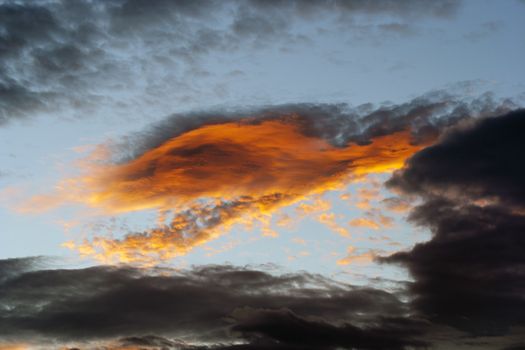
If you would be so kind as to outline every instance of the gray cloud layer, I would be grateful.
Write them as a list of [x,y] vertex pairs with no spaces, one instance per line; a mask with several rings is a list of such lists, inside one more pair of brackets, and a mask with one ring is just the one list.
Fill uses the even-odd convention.
[[[423,321],[405,319],[408,310],[395,294],[369,288],[359,288],[335,282],[323,277],[304,273],[275,275],[252,269],[227,266],[205,266],[178,273],[171,270],[145,270],[102,266],[78,270],[26,270],[36,259],[15,259],[0,261],[0,334],[2,340],[42,344],[57,341],[61,344],[119,339],[125,343],[154,345],[160,343],[167,348],[178,348],[183,344],[208,342],[218,348],[334,349],[340,347],[366,349],[402,349],[408,345],[420,346],[426,343],[416,339],[426,325]],[[232,346],[234,342],[246,344],[240,347]],[[194,347],[184,345],[188,350]]]
[[424,3],[417,1],[302,1],[152,1],[130,0],[95,1],[63,1],[50,2],[7,1],[0,4],[0,125],[14,118],[30,115],[40,111],[57,111],[63,109],[94,111],[101,105],[108,104],[118,109],[137,100],[155,103],[157,97],[166,98],[167,90],[174,90],[175,95],[182,100],[198,88],[194,83],[200,75],[209,74],[200,66],[201,59],[212,53],[234,52],[240,49],[254,49],[278,42],[293,42],[306,36],[294,29],[294,23],[319,18],[329,18],[351,26],[354,16],[391,16],[393,22],[383,23],[377,28],[386,31],[405,25],[421,17],[449,17],[455,13],[459,5],[459,1],[443,0]]

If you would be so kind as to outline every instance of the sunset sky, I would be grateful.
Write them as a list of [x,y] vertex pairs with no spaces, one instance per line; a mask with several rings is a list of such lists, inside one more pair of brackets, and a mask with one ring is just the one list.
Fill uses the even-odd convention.
[[0,313],[0,350],[93,350],[416,349],[525,349],[525,108],[525,0],[417,0],[225,0],[77,0],[7,1],[0,1]]

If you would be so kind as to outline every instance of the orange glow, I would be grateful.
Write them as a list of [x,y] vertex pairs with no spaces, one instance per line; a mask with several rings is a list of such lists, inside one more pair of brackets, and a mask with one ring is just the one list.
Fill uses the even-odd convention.
[[163,260],[183,254],[223,233],[234,224],[266,218],[278,209],[305,199],[309,196],[340,188],[352,180],[362,178],[368,174],[387,172],[400,168],[408,157],[424,146],[410,144],[410,132],[404,131],[376,138],[368,145],[349,144],[345,147],[334,147],[322,138],[303,135],[296,119],[291,117],[254,123],[243,122],[206,125],[177,136],[126,164],[94,164],[86,176],[66,180],[59,184],[54,195],[36,197],[22,209],[31,210],[34,206],[51,207],[70,202],[76,202],[101,209],[110,214],[149,209],[156,209],[162,212],[163,220],[167,211],[177,211],[171,222],[145,232],[128,235],[120,240],[99,237],[79,245],[67,243],[85,255],[92,255],[103,261],[146,261],[154,255]]
[[0,350],[27,350],[31,349],[26,345],[14,344],[0,344]]

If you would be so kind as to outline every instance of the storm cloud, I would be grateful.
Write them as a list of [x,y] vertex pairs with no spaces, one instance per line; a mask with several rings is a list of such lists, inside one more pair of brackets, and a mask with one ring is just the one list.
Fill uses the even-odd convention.
[[420,151],[407,161],[406,167],[396,173],[387,185],[404,193],[422,198],[425,202],[414,209],[409,217],[414,223],[431,229],[433,236],[429,242],[418,244],[410,251],[397,253],[383,260],[402,264],[408,268],[415,279],[410,289],[416,298],[414,302],[415,307],[433,320],[479,335],[505,334],[513,327],[525,324],[525,300],[525,262],[523,252],[525,248],[524,183],[525,168],[521,160],[525,142],[522,133],[525,128],[525,112],[521,109],[499,116],[482,119],[447,134],[440,143]]

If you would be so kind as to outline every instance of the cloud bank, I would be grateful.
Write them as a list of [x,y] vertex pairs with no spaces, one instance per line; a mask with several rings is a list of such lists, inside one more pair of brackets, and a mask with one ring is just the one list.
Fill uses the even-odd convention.
[[[9,269],[10,276],[0,281],[0,339],[6,344],[23,344],[27,347],[73,347],[81,349],[107,348],[113,349],[329,349],[354,347],[361,349],[402,349],[406,346],[421,346],[426,343],[417,339],[425,326],[425,321],[403,319],[408,310],[395,294],[370,288],[360,288],[336,282],[321,276],[304,273],[275,275],[255,269],[226,266],[203,266],[186,271],[162,270],[144,270],[132,268],[100,266],[77,270]],[[0,260],[0,273],[4,273],[4,266],[25,266],[34,260]]]

